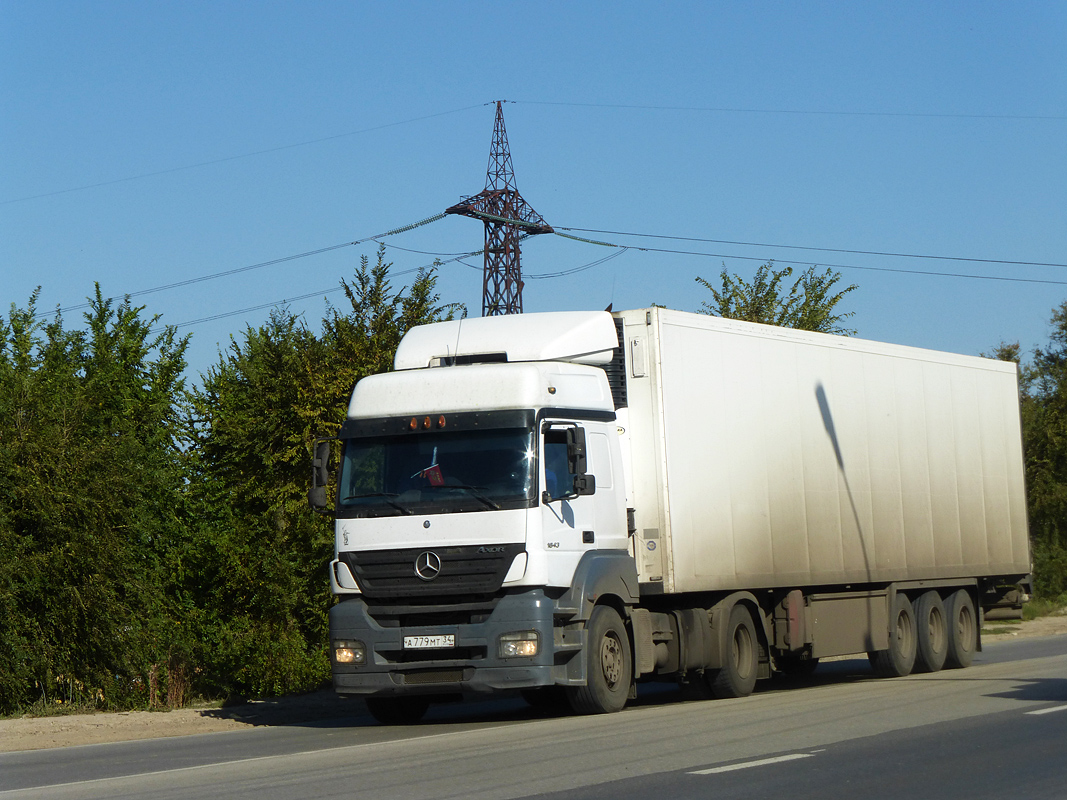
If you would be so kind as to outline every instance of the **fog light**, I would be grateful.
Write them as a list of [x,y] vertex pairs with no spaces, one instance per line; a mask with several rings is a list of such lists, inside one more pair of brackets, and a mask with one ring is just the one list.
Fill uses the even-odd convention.
[[366,654],[365,645],[359,641],[349,641],[335,640],[333,649],[335,662],[339,664],[358,665],[364,664],[366,659]]
[[503,658],[536,656],[539,648],[539,636],[537,631],[530,630],[505,634],[500,637],[499,646],[499,656]]

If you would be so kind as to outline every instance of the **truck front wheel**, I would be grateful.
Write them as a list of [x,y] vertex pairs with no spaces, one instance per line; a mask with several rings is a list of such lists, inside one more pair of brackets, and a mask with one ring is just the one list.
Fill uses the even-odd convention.
[[587,714],[609,713],[622,710],[628,699],[633,673],[633,664],[629,637],[622,619],[614,609],[608,606],[597,606],[593,611],[587,625],[588,668],[586,685],[568,689],[568,698],[573,709],[578,713]]

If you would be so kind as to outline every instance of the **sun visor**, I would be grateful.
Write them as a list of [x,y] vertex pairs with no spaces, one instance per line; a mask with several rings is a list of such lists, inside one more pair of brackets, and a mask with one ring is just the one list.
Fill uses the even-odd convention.
[[442,322],[413,328],[404,336],[397,350],[394,362],[396,371],[457,363],[502,361],[515,362],[558,361],[597,365],[609,364],[618,341],[614,320],[608,312],[552,312],[494,316]]

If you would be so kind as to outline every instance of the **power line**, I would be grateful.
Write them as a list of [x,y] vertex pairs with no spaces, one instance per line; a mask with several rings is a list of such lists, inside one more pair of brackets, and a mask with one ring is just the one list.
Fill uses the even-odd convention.
[[[249,265],[133,292],[120,296],[126,298],[132,298],[229,276],[324,253],[381,239],[385,237],[404,233],[445,218],[446,214],[440,213],[413,223],[379,234],[352,241],[303,252]],[[38,313],[36,317],[41,317],[88,308],[91,304],[87,302],[51,311]],[[107,301],[114,301],[120,299],[119,295],[107,298]]]
[[[820,262],[817,266],[844,269],[942,277],[1049,285],[1067,285],[1067,281],[1020,278],[934,271],[912,270],[897,268],[865,266],[846,264],[824,263]],[[766,262],[773,261],[777,264],[808,266],[812,262],[775,259],[768,259],[764,257],[742,256],[731,254],[722,254],[659,248],[633,247],[635,250],[661,253]],[[610,245],[618,248],[622,245]]]
[[338,286],[332,288],[293,297],[226,312],[173,324],[173,328],[181,328],[213,321],[268,308],[272,308],[292,302],[295,302],[326,294],[334,293],[340,291],[343,287]]
[[[181,328],[218,320],[268,308],[271,308],[320,296],[335,293],[343,290],[342,285],[293,297],[286,298],[241,309],[230,311],[173,324],[173,328]],[[393,276],[400,276],[416,272],[425,267],[419,267],[399,271],[391,274]]]
[[[629,248],[622,247],[615,252],[596,260],[574,268],[550,273],[541,273],[537,274],[525,273],[522,276],[523,281],[528,280],[549,279],[568,276],[582,272],[600,265],[617,257],[624,254]],[[465,266],[475,270],[483,270],[481,266],[470,264],[458,257],[457,261]]]
[[480,254],[482,250],[459,252],[460,253],[450,252],[443,252],[419,250],[401,247],[397,245],[379,241],[374,237],[373,241],[390,249],[393,249],[408,253],[434,256],[440,258],[447,257],[468,257]]
[[621,235],[634,237],[735,245],[742,246],[765,247],[823,252],[869,255],[904,258],[934,260],[943,260],[1021,266],[1037,266],[1067,268],[1067,264],[1057,263],[978,258],[951,256],[846,249],[738,241],[631,232],[556,226],[561,230],[613,235]]
[[623,247],[606,256],[578,267],[551,273],[529,274],[523,275],[524,279],[529,279],[533,280],[542,279],[549,279],[567,276],[579,273],[591,269],[626,253],[631,248]]
[[[781,264],[804,266],[811,262],[677,249],[633,246],[584,238],[560,232],[570,231],[660,239],[844,253],[935,260],[949,260],[1010,265],[1067,267],[1065,264],[854,250],[760,243],[560,226],[555,234],[563,238],[604,247],[617,248],[617,252],[575,268],[548,273],[528,274],[523,277],[534,280],[564,277],[594,268],[630,250],[701,257],[765,262],[771,260]],[[463,258],[477,255],[480,251],[471,251],[457,254],[415,250],[381,242],[384,237],[400,234],[443,219],[446,215],[441,213],[383,233],[347,242],[142,290],[128,294],[123,297],[134,297],[181,287],[266,267],[372,241],[392,249],[439,257],[436,263],[393,273],[396,277],[439,265],[457,262],[471,269],[481,271],[481,267],[463,262]],[[1067,285],[1067,281],[1060,281],[870,266],[826,263],[818,265],[832,268],[965,279],[1048,285]],[[181,328],[218,320],[339,291],[341,286],[177,323],[172,327]],[[48,312],[40,312],[37,317],[86,308],[91,304],[84,303]],[[439,256],[453,256],[443,262]]]
[[[270,302],[173,324],[176,329],[218,320],[278,306],[340,291],[344,288],[339,286],[294,297],[286,298]],[[585,271],[622,255],[631,248],[621,247],[618,251],[584,265],[554,273],[537,274],[524,276],[530,279],[543,279],[561,277]],[[476,255],[481,251],[475,251],[471,253],[462,253],[441,264],[457,262],[481,272],[482,266],[468,264],[461,260],[465,257]],[[426,265],[391,273],[392,277],[406,275],[429,268]],[[407,252],[433,255],[446,255],[406,249],[391,245],[385,246]]]
[[49,197],[164,175],[197,168],[225,163],[243,159],[311,145],[435,118],[486,106],[490,103],[483,103],[384,124],[319,138],[225,157],[217,159],[190,164],[84,185],[27,196],[0,201],[0,205],[4,205]]
[[[1067,281],[1061,281],[945,272],[937,271],[911,270],[899,268],[864,266],[849,264],[821,263],[817,266],[844,269],[955,278],[1049,285],[1067,285]],[[584,241],[603,246],[631,249],[644,252],[653,252],[670,254],[764,262],[771,261],[781,264],[803,266],[809,265],[811,262],[717,253],[634,246],[627,248],[617,243]],[[997,263],[1031,263],[1029,262],[993,262]],[[584,230],[572,228],[563,228],[563,230]],[[553,274],[544,277],[559,277]]]
[[[565,238],[606,247],[617,248],[617,252],[575,268],[549,273],[527,274],[522,277],[531,280],[560,278],[589,270],[623,254],[629,250],[691,256],[764,262],[772,259],[760,257],[660,248],[629,246],[559,234]],[[838,269],[846,269],[939,277],[1062,286],[1067,285],[1067,281],[1060,281],[905,269],[899,268],[864,266],[848,264],[818,264],[822,266]],[[319,293],[276,301],[178,324],[176,328],[233,316],[315,296]],[[672,239],[713,242],[717,240],[646,234],[634,234],[578,228],[560,228],[566,230]],[[445,261],[440,261],[440,265],[457,262],[475,271],[482,271],[483,267],[465,262],[463,258],[476,255],[481,251],[475,251],[457,255]],[[379,242],[389,248],[418,254],[439,256],[452,254],[413,250]],[[777,263],[795,266],[807,266],[811,262],[803,261],[773,259]],[[393,273],[398,276],[411,273],[434,265],[425,266]],[[1035,265],[1035,262],[989,261],[993,263]],[[869,253],[865,251],[828,250],[832,252]],[[903,257],[923,258],[925,256],[899,254]],[[372,240],[376,241],[376,237],[368,237],[365,241]],[[337,287],[326,292],[340,291]],[[893,254],[870,253],[880,255],[895,255]],[[1052,264],[1043,266],[1066,266]],[[960,260],[982,260],[961,258]]]
[[1067,116],[1057,115],[960,114],[956,113],[889,112],[755,108],[735,107],[706,107],[566,102],[538,101],[517,100],[508,102],[532,105],[639,110],[705,112],[714,113],[743,113],[747,114],[833,116],[851,117],[957,119],[1027,121],[1060,121],[1067,120]]

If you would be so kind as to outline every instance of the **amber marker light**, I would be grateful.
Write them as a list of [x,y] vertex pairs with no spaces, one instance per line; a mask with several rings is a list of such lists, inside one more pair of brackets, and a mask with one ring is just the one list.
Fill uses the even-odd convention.
[[410,421],[409,425],[409,429],[413,431],[417,429],[418,425],[417,419],[413,417]]
[[442,415],[443,416],[439,416],[437,423],[438,428],[442,428],[445,427],[446,423],[445,417]]
[[424,418],[423,424],[423,428],[426,429],[430,429],[431,427],[431,420],[428,416]]

